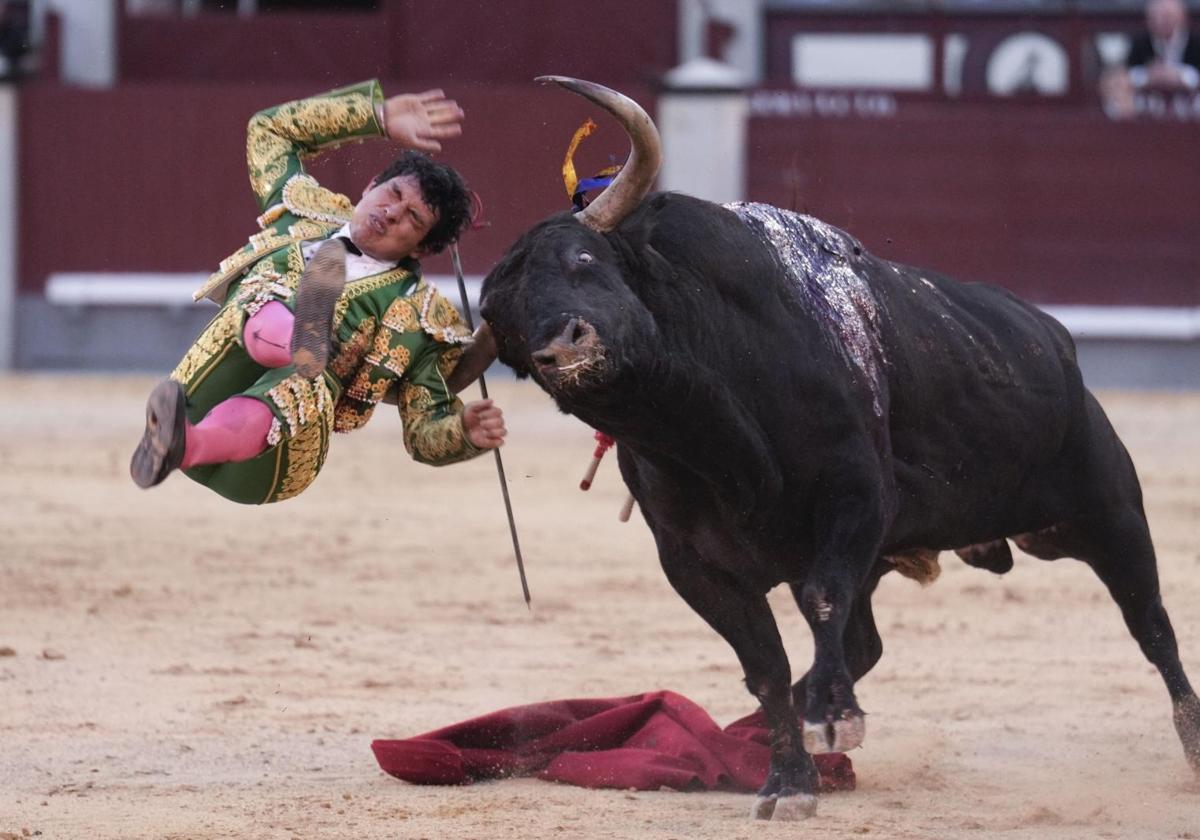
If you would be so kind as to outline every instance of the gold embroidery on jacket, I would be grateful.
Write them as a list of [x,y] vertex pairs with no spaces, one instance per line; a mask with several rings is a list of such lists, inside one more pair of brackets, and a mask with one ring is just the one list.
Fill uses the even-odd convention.
[[293,242],[292,238],[272,231],[265,231],[251,237],[249,246],[235,252],[220,262],[218,268],[193,295],[193,299],[197,301],[205,297],[209,297],[219,304],[223,304],[225,296],[224,290],[233,279],[250,265],[267,255]]
[[275,500],[280,501],[295,496],[304,490],[314,481],[322,466],[328,451],[329,428],[332,421],[332,401],[326,400],[320,415],[287,442],[287,470],[281,482]]
[[269,196],[276,183],[287,171],[289,153],[292,149],[292,144],[274,131],[272,118],[265,114],[260,113],[251,118],[247,134],[247,162],[252,188],[261,200]]
[[329,138],[354,133],[366,127],[373,118],[373,104],[370,97],[357,93],[338,96],[301,100],[283,105],[276,109],[273,123],[283,129],[280,133],[289,135],[296,140],[323,137]]
[[410,351],[404,345],[399,345],[391,347],[381,359],[381,365],[397,377],[401,377],[405,374],[411,359]]
[[383,377],[372,382],[369,396],[371,404],[376,404],[381,401],[389,389],[392,383],[391,378]]
[[335,331],[342,323],[351,301],[359,296],[369,294],[377,290],[394,283],[401,283],[407,280],[410,274],[407,269],[397,268],[379,274],[365,277],[348,283],[345,290],[335,306],[333,321]]
[[259,112],[250,121],[247,134],[247,162],[253,189],[262,201],[269,195],[287,171],[293,150],[302,155],[310,155],[322,148],[329,148],[349,139],[341,136],[365,129],[373,120],[373,103],[370,97],[357,92],[340,96],[309,99],[287,103],[276,108],[273,113]]
[[393,301],[383,315],[382,321],[385,326],[400,333],[414,332],[420,329],[420,324],[409,298],[403,298]]
[[[341,402],[356,402],[363,405],[363,410],[335,418],[335,431],[348,431],[354,427],[343,426],[342,422],[353,422],[359,425],[365,424],[372,414],[376,404],[381,401],[393,384],[395,377],[403,374],[402,368],[397,372],[388,364],[400,359],[408,360],[409,352],[404,347],[389,348],[393,332],[385,327],[372,333],[356,334],[352,339],[355,343],[355,351],[361,351],[370,342],[372,350],[364,356],[360,356],[356,364],[348,373],[354,373],[353,379],[342,398]],[[349,365],[351,357],[347,356],[345,363]]]
[[340,433],[346,433],[354,430],[364,425],[370,418],[373,409],[363,413],[358,411],[350,404],[343,401],[338,404],[335,412],[334,425],[334,431]]
[[360,323],[351,337],[346,341],[341,343],[337,354],[330,364],[331,371],[340,380],[345,381],[360,365],[367,352],[376,328],[376,323],[373,316],[367,316]]
[[371,371],[370,367],[364,364],[359,367],[355,377],[347,389],[345,395],[348,398],[359,402],[368,403],[376,402],[370,399],[371,391]]
[[287,264],[287,282],[294,291],[297,288],[306,265],[300,243],[296,242],[292,247],[288,249],[286,256]]
[[451,303],[431,287],[420,305],[420,323],[423,329],[441,343],[450,344],[462,344],[471,342],[471,334],[463,323],[460,315]]
[[332,401],[331,394],[323,376],[312,379],[306,379],[297,374],[292,374],[269,390],[266,395],[279,410],[286,429],[286,437],[290,439],[298,435],[303,427],[317,421]]
[[257,263],[247,274],[238,286],[234,300],[236,305],[250,316],[256,315],[266,303],[275,300],[284,301],[292,297],[295,283],[288,283],[289,278],[279,274],[276,269],[273,258],[266,258]]
[[366,359],[367,364],[377,366],[381,364],[384,357],[388,351],[390,343],[391,332],[387,329],[380,330],[375,334],[371,352]]
[[292,241],[290,237],[271,230],[267,230],[253,235],[248,240],[249,248],[244,247],[222,260],[213,276],[228,275],[233,274],[243,269],[249,264],[267,253],[286,245]]
[[253,253],[261,253],[279,244],[281,240],[286,241],[286,237],[283,237],[271,228],[252,235],[248,239],[251,249]]
[[465,460],[475,456],[479,451],[467,440],[461,420],[461,401],[453,399],[452,412],[441,418],[434,419],[435,402],[429,388],[405,382],[402,393],[405,447],[413,457],[426,462],[442,464]]
[[264,213],[257,217],[256,222],[261,229],[265,229],[279,219],[288,210],[282,203],[278,203],[268,208]]
[[321,222],[311,219],[303,218],[288,227],[288,233],[294,240],[309,240],[326,236],[331,230],[336,229],[330,224]]
[[448,378],[457,365],[464,351],[461,346],[458,346],[449,348],[440,354],[437,360],[437,365],[439,373],[443,379]]
[[341,433],[350,432],[364,425],[371,419],[376,405],[386,393],[391,383],[390,379],[382,379],[383,387],[377,389],[375,384],[371,383],[370,369],[364,367],[339,401],[334,423],[334,431]]

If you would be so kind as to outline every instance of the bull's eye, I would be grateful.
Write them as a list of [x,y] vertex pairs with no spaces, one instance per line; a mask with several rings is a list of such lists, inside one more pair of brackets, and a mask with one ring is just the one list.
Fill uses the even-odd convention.
[[577,256],[577,262],[584,264],[590,264],[594,262],[595,258],[588,250],[581,250]]

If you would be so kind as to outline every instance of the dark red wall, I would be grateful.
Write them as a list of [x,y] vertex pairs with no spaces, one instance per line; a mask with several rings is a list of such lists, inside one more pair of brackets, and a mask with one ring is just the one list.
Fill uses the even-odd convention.
[[[312,87],[236,84],[129,84],[111,91],[92,92],[49,85],[23,87],[20,102],[20,286],[22,291],[39,292],[51,271],[210,271],[254,231],[257,211],[245,169],[245,125],[252,112],[315,91]],[[451,88],[467,112],[465,136],[448,145],[441,158],[459,169],[483,198],[487,227],[467,235],[461,249],[467,271],[481,274],[531,223],[570,206],[561,179],[562,157],[575,129],[595,108],[561,89],[527,83],[511,86]],[[380,141],[340,148],[315,161],[309,169],[328,186],[356,197],[370,178],[388,162],[395,147]],[[611,151],[623,157],[629,146],[617,125],[598,117],[603,124],[577,157],[582,173],[605,166]],[[408,83],[384,82],[385,93],[433,86],[433,80],[416,80]],[[630,86],[625,90],[653,110],[654,94],[646,87]],[[429,272],[450,273],[449,261],[443,256],[426,262]]]
[[[582,118],[595,115],[602,128],[579,153],[579,170],[588,174],[628,147],[617,128],[575,96],[531,84],[531,76],[553,71],[617,85],[654,110],[653,80],[676,63],[677,2],[516,0],[457,4],[388,0],[372,13],[262,15],[246,20],[218,13],[192,19],[120,18],[120,86],[110,91],[85,91],[42,81],[20,90],[20,288],[37,294],[53,271],[209,271],[252,232],[256,211],[244,170],[244,126],[256,109],[370,76],[384,77],[386,93],[444,86],[468,111],[465,137],[447,146],[443,159],[459,168],[484,199],[487,226],[463,239],[466,270],[483,274],[524,229],[568,204],[560,177],[561,155]],[[1131,23],[1128,14],[1119,20],[1072,16],[1056,22],[1073,53],[1073,102],[936,101],[937,97],[902,98],[890,118],[753,118],[749,130],[748,197],[812,213],[857,234],[875,253],[971,279],[998,282],[1039,301],[1200,306],[1200,123],[1112,123],[1101,117],[1092,93],[1079,87],[1088,65],[1085,29]],[[768,74],[774,86],[786,87],[786,35],[798,28],[945,29],[949,18],[768,14]],[[390,156],[389,145],[379,142],[339,149],[311,165],[323,183],[355,195]],[[1047,20],[981,15],[953,22],[978,29],[1045,24]],[[450,272],[446,257],[426,263],[433,273]]]
[[[1200,306],[1200,125],[1150,122],[1119,124],[1086,109],[901,103],[898,115],[888,119],[752,119],[749,132],[749,197],[808,212],[851,231],[879,255],[1006,286],[1039,301]],[[312,87],[240,84],[187,85],[139,84],[95,93],[52,85],[24,87],[21,97],[21,290],[37,293],[51,271],[207,271],[253,233],[256,210],[244,170],[244,125],[256,109],[312,92]],[[579,99],[557,89],[525,84],[455,90],[468,113],[465,136],[448,146],[443,158],[460,169],[484,199],[487,227],[468,236],[461,247],[468,272],[481,273],[531,224],[568,204],[559,176],[563,152],[576,126],[591,113],[602,126],[580,152],[579,170],[591,172],[628,147],[618,128]],[[388,144],[377,142],[342,148],[313,163],[312,171],[330,186],[355,195],[390,156]],[[627,91],[653,110],[653,91],[631,86]],[[424,87],[432,81],[387,82],[384,90]],[[449,273],[447,259],[430,260],[428,271]]]
[[1200,124],[1115,123],[1090,110],[1001,105],[901,104],[898,117],[885,120],[754,119],[750,129],[749,197],[810,213],[852,232],[879,256],[940,270],[963,279],[996,282],[1039,302],[1200,306]]
[[478,2],[429,2],[425,0],[385,0],[377,12],[261,14],[244,20],[231,14],[209,13],[190,18],[121,16],[119,73],[122,81],[215,80],[268,82],[317,81],[332,87],[348,78],[437,79],[442,84],[459,88],[464,82],[521,83],[546,73],[574,75],[613,85],[652,79],[676,64],[677,0],[590,0],[586,3],[557,0],[486,0]]
[[549,73],[576,76],[608,84],[648,82],[677,64],[677,0],[589,0],[575,3],[562,0],[511,0],[463,3],[431,2],[408,0],[387,5],[398,10],[392,24],[396,49],[396,76],[523,83],[535,76]]

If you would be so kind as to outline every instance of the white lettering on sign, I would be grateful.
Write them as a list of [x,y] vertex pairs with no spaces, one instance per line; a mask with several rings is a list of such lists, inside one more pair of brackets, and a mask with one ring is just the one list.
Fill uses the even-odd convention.
[[888,118],[895,117],[898,111],[898,102],[894,95],[882,92],[862,91],[850,92],[832,91],[780,90],[759,90],[749,96],[750,113],[751,117],[831,117]]

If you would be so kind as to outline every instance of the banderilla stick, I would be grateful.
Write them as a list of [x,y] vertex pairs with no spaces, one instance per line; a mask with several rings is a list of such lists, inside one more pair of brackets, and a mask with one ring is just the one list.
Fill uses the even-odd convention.
[[593,435],[597,443],[592,459],[579,486],[581,490],[586,491],[590,489],[602,458],[607,451],[614,445],[615,441],[603,432],[597,431]]
[[[527,608],[531,609],[531,596],[527,581],[511,502],[507,486],[505,473],[499,448],[493,450],[513,545],[523,593]],[[450,245],[450,253],[457,280],[464,314],[469,329],[474,332],[474,323],[466,287],[462,265],[457,243]],[[478,380],[483,398],[489,399],[485,378],[481,372]]]

